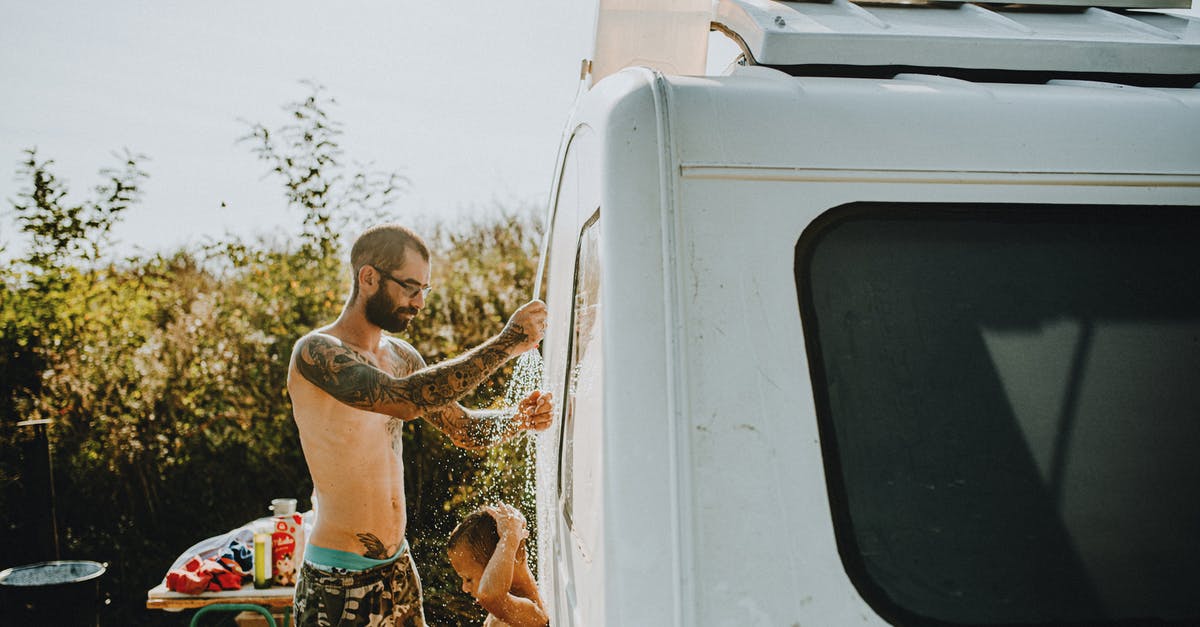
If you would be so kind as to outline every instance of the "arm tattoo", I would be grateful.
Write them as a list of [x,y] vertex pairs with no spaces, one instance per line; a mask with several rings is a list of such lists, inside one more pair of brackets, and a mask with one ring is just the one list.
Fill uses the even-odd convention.
[[513,357],[511,350],[527,341],[529,337],[520,324],[507,326],[500,334],[461,356],[418,371],[408,378],[421,393],[415,403],[423,408],[441,407],[453,404],[484,381],[498,368]]
[[[298,345],[297,369],[302,376],[340,401],[354,407],[411,419],[430,409],[451,405],[480,384],[513,355],[509,352],[529,338],[520,325],[512,325],[497,336],[463,355],[430,367],[423,368],[404,377],[395,377],[374,366],[364,357],[330,336],[315,334],[303,338]],[[416,360],[405,358],[411,364]]]
[[518,423],[512,419],[516,412],[516,408],[501,410],[469,410],[457,405],[430,410],[425,413],[426,420],[448,436],[458,447],[470,449],[480,449],[504,442],[521,432]]
[[296,361],[297,371],[308,380],[345,404],[362,409],[381,411],[389,406],[400,404],[415,404],[413,391],[403,380],[393,377],[373,366],[361,355],[330,337],[321,335],[311,335],[301,340]]

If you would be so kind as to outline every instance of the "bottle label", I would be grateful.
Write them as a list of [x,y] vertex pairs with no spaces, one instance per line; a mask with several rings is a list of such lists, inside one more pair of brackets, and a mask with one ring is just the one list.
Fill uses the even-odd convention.
[[302,518],[298,515],[291,514],[274,517],[274,528],[271,541],[272,549],[273,582],[278,585],[294,585],[298,566],[297,542]]

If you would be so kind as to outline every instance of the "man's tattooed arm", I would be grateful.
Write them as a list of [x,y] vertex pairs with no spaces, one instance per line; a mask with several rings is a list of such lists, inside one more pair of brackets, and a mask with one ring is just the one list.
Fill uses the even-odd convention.
[[523,427],[514,418],[517,409],[497,410],[469,410],[459,405],[455,404],[426,411],[424,416],[427,421],[449,437],[456,446],[467,449],[483,449],[507,441],[522,431]]
[[347,405],[394,416],[406,420],[415,419],[430,409],[443,407],[454,403],[481,383],[506,361],[517,354],[516,350],[528,339],[520,326],[508,325],[503,332],[461,356],[417,371],[405,377],[395,377],[374,366],[364,357],[331,336],[317,333],[306,336],[297,343],[295,361],[297,370],[304,378]]
[[410,420],[418,411],[412,391],[403,381],[389,375],[373,365],[363,356],[331,336],[315,333],[301,338],[294,349],[294,361],[297,372],[309,381],[343,403],[358,408],[380,412]]

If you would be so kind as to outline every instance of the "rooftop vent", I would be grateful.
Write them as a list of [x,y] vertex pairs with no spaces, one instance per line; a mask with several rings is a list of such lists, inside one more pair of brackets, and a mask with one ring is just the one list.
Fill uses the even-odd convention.
[[[1036,4],[1007,5],[954,2],[853,2],[842,0],[819,2],[780,2],[769,0],[719,0],[714,24],[740,41],[752,63],[776,67],[875,67],[914,71],[941,68],[1007,72],[1044,72],[1117,75],[1200,75],[1200,19],[1185,15],[1100,8],[1095,0],[1038,0]],[[1186,0],[1111,0],[1123,7],[1187,6]]]

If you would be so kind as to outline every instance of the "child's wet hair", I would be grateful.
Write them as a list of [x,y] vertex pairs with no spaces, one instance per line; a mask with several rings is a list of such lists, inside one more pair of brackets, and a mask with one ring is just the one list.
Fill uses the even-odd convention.
[[481,508],[470,513],[451,533],[447,542],[447,550],[452,549],[465,543],[467,548],[472,556],[478,563],[486,565],[494,552],[499,540],[498,530],[496,521],[492,515]]

